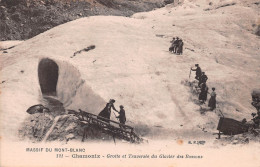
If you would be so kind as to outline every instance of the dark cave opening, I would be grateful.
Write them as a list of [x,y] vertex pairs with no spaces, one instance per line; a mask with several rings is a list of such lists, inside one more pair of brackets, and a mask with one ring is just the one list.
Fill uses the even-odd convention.
[[38,74],[39,82],[42,94],[45,95],[49,95],[56,96],[56,90],[59,73],[59,69],[58,66],[55,61],[52,60],[48,58],[44,58],[39,62],[38,69]]

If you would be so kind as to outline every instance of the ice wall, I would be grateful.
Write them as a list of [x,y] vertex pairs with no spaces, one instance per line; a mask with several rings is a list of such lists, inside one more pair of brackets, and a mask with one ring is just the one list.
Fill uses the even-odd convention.
[[57,87],[56,89],[57,93],[57,99],[61,102],[62,102],[65,108],[68,109],[72,109],[76,110],[81,109],[90,112],[94,114],[98,114],[105,105],[106,102],[87,85],[87,82],[81,78],[81,75],[78,69],[72,65],[65,61],[58,60],[54,60],[57,64],[59,69],[59,73]]

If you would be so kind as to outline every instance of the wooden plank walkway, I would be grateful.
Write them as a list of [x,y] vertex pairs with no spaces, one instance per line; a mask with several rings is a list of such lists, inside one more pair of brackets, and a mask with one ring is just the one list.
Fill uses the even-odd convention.
[[115,138],[122,139],[132,143],[142,143],[143,141],[143,139],[138,136],[138,135],[134,133],[134,131],[133,127],[111,120],[108,119],[103,117],[98,116],[94,114],[89,113],[80,109],[78,110],[80,111],[79,116],[80,120],[83,125],[94,125],[99,128],[102,132],[112,136],[115,141]]

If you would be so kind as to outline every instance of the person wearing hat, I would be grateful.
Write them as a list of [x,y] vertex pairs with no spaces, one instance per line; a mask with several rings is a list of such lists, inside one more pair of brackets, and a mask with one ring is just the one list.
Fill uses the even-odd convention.
[[210,107],[210,110],[213,111],[216,107],[216,96],[215,89],[213,86],[212,91],[213,92],[209,95],[211,96],[208,103],[208,107]]
[[179,44],[180,42],[180,38],[178,37],[176,37],[176,39],[173,44],[174,44],[174,53],[178,53]]
[[199,99],[204,105],[206,100],[207,100],[208,88],[205,82],[204,81],[201,85],[201,91],[199,95]]
[[196,74],[195,79],[199,80],[201,75],[202,75],[202,72],[200,66],[199,68],[199,64],[195,64],[196,68],[196,69],[191,68],[192,71],[196,71]]
[[[119,114],[120,115],[115,118],[118,118],[120,123],[123,124],[125,124],[126,120],[125,112],[124,107],[123,105],[120,105],[120,111],[119,112],[117,111]],[[121,124],[120,126],[119,124],[120,128],[124,128]]]
[[[109,123],[111,112],[111,108],[117,112],[119,112],[115,109],[114,105],[115,101],[114,99],[110,99],[108,103],[107,103],[105,107],[98,115],[98,119],[102,120]],[[104,119],[105,118],[107,119]]]
[[[177,40],[174,36],[173,39],[171,42],[172,43],[170,48],[169,49],[170,52],[175,53],[176,52],[177,42],[176,43]],[[177,36],[177,38],[178,38],[178,37]]]
[[174,36],[171,42],[172,44],[174,42],[176,38]]
[[177,52],[175,53],[182,55],[183,51],[183,44],[184,44],[181,38],[178,43]]
[[205,72],[202,72],[201,76],[199,77],[199,81],[198,86],[202,85],[200,84],[202,83],[206,83],[206,82],[208,79],[207,74],[206,76]]

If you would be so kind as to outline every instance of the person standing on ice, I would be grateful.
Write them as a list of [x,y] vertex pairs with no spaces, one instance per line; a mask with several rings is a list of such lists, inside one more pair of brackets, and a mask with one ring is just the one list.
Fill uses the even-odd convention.
[[204,81],[201,85],[201,91],[199,95],[199,100],[204,104],[207,99],[208,89],[208,88],[205,82]]
[[178,50],[178,54],[182,55],[183,51],[183,46],[184,44],[181,38],[179,43]]
[[211,95],[210,99],[208,103],[208,107],[210,107],[210,110],[213,111],[216,107],[216,96],[215,89],[213,86],[212,91],[213,92],[209,95]]
[[[171,47],[169,49],[170,52],[175,53],[176,52],[177,43],[176,43],[177,39],[174,37],[173,40],[171,41],[172,44],[171,44]],[[178,38],[178,37],[177,38]]]
[[[111,112],[111,108],[117,112],[119,112],[115,109],[114,105],[115,101],[114,99],[110,99],[108,103],[107,103],[105,108],[98,114],[98,119],[102,120],[109,123]],[[104,119],[102,118],[107,118],[105,119]],[[107,119],[108,119],[109,120],[105,120]]]
[[[124,107],[123,105],[120,105],[120,111],[118,112],[119,114],[120,115],[115,118],[119,118],[119,122],[122,124],[125,124],[126,120],[125,112]],[[119,124],[120,128],[124,128],[121,124],[120,126]]]
[[200,66],[199,68],[199,64],[195,64],[196,68],[197,69],[193,69],[191,66],[191,70],[194,71],[196,71],[196,74],[195,79],[199,80],[201,75],[202,75],[202,72]]
[[199,77],[199,81],[198,85],[200,88],[201,86],[200,87],[201,84],[202,83],[206,83],[206,82],[208,79],[207,74],[206,76],[205,72],[202,72],[201,76]]
[[173,43],[174,47],[174,53],[178,54],[179,47],[180,39],[179,37],[176,37],[176,39]]

